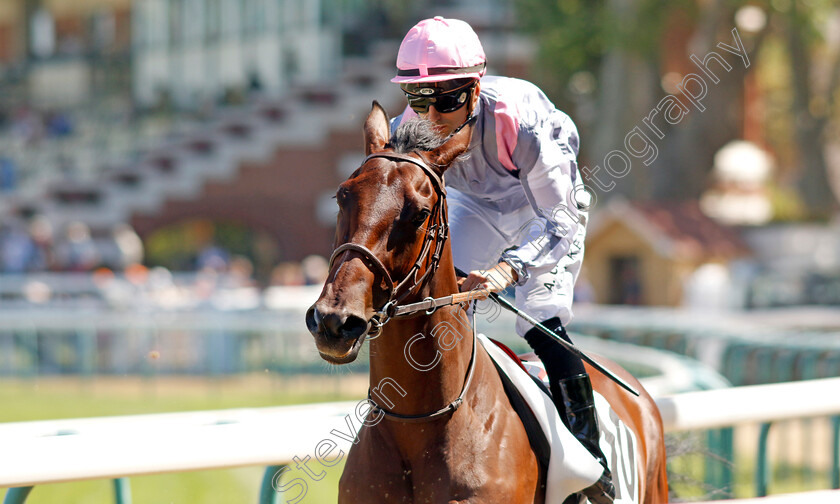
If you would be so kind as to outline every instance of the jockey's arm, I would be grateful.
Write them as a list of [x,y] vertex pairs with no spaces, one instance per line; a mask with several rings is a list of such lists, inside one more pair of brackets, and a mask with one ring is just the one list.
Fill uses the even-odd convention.
[[578,147],[577,129],[569,117],[558,111],[557,121],[546,120],[539,126],[533,129],[532,135],[522,139],[531,142],[531,148],[537,152],[536,156],[520,160],[521,171],[520,180],[535,214],[530,231],[518,247],[505,251],[501,259],[517,273],[517,284],[524,284],[533,272],[547,271],[559,265],[572,249],[573,241],[582,241],[585,230],[587,205],[581,205],[575,196],[589,196],[583,191],[574,192],[576,187],[581,188],[576,158]]
[[520,137],[520,143],[524,148],[517,152],[532,153],[513,160],[520,169],[520,180],[535,214],[531,231],[523,242],[505,252],[496,266],[487,270],[473,270],[461,284],[461,292],[479,287],[494,291],[501,291],[511,285],[520,285],[526,282],[532,273],[546,271],[558,266],[571,249],[573,240],[582,241],[582,234],[585,230],[585,214],[575,200],[574,192],[575,186],[580,184],[576,160],[578,141],[576,127],[570,118],[561,112],[562,121],[544,121],[541,128],[531,128],[528,134]]

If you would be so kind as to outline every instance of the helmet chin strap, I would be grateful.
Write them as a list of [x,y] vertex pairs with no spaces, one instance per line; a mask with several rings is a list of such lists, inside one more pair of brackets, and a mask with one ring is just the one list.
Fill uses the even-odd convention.
[[477,116],[470,114],[465,121],[454,130],[448,135],[446,140],[448,140],[458,133],[462,129],[467,125],[473,123],[477,120]]
[[477,95],[472,92],[470,98],[470,102],[468,105],[468,112],[467,117],[464,122],[453,131],[449,136],[451,137],[463,128],[467,124],[472,122],[478,117],[474,115],[475,110],[474,103],[477,105],[478,101]]

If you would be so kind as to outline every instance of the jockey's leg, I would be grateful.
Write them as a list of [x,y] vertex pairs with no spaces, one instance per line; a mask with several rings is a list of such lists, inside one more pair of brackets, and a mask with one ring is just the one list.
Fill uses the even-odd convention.
[[[580,358],[573,354],[556,341],[535,327],[526,332],[524,337],[544,364],[549,377],[550,387],[555,404],[565,425],[570,431],[590,452],[599,462],[604,470],[599,480],[593,485],[582,491],[592,504],[608,504],[614,502],[615,490],[605,456],[599,446],[600,435],[595,411],[593,393],[589,377]],[[559,333],[563,338],[572,343],[558,317],[553,317],[542,324]]]

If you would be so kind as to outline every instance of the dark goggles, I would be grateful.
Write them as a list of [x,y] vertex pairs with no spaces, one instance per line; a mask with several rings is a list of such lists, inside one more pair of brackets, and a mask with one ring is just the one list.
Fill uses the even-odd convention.
[[424,83],[418,84],[410,83],[401,85],[410,107],[419,114],[424,114],[428,112],[430,106],[434,105],[435,109],[440,113],[448,113],[456,111],[465,105],[471,97],[475,83],[475,79],[455,79],[451,80],[432,83]]

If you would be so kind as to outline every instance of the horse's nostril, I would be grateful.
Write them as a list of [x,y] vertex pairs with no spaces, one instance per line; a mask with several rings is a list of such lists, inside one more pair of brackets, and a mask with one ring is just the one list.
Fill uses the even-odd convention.
[[366,321],[360,317],[351,315],[344,317],[337,313],[322,313],[314,305],[308,309],[305,317],[307,328],[312,334],[317,336],[318,334],[329,339],[335,338],[346,339],[354,339],[360,337],[367,329],[368,325]]
[[325,314],[320,314],[320,322],[319,326],[323,328],[325,335],[329,337],[338,336],[343,325],[343,321],[342,317],[335,313],[329,313]]
[[314,334],[318,331],[318,325],[321,319],[320,315],[314,305],[308,309],[305,316],[305,320],[307,328],[310,332]]
[[343,338],[354,339],[359,337],[367,330],[368,324],[364,319],[350,314],[340,329],[340,334]]

